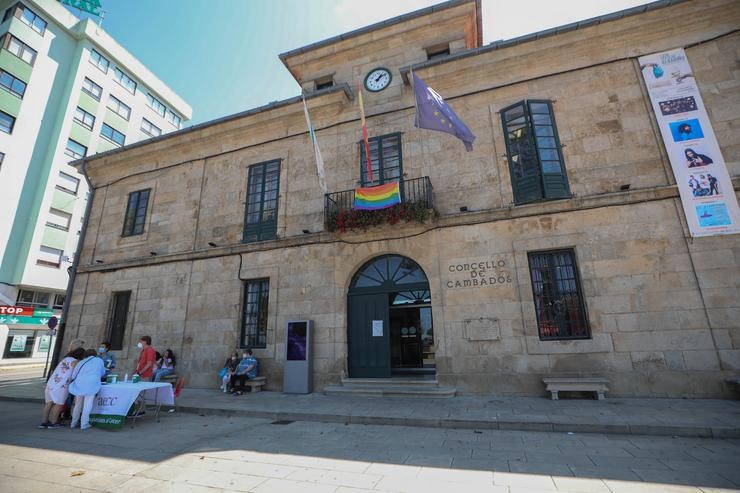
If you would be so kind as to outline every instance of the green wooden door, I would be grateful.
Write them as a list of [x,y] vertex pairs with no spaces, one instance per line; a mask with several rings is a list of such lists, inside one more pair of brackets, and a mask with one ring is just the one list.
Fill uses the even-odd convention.
[[[390,345],[388,321],[388,294],[364,294],[362,295],[352,295],[348,297],[348,357],[349,377],[354,378],[391,378],[390,357]],[[382,335],[373,335],[373,321],[382,321]]]

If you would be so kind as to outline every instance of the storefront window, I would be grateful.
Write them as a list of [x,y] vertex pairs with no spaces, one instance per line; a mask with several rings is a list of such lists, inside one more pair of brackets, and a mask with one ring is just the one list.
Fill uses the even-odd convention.
[[31,330],[9,330],[7,339],[3,356],[3,358],[28,358],[32,356],[35,339],[35,332]]

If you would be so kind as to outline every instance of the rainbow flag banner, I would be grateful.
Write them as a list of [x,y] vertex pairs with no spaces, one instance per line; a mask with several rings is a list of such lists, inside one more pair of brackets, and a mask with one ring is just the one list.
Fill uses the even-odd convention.
[[400,203],[401,202],[399,184],[398,182],[392,182],[381,185],[372,187],[355,189],[354,209],[363,210],[375,210],[387,208]]

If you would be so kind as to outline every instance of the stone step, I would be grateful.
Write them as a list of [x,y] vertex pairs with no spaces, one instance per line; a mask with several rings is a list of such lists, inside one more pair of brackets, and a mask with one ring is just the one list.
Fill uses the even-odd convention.
[[439,381],[435,378],[424,379],[420,378],[341,378],[341,385],[347,387],[371,387],[391,385],[398,387],[422,387],[426,388],[439,386]]
[[361,386],[330,385],[324,388],[325,395],[340,396],[389,397],[407,397],[430,398],[453,398],[456,394],[456,389],[452,387],[430,386],[429,387],[423,386],[419,387],[388,385]]

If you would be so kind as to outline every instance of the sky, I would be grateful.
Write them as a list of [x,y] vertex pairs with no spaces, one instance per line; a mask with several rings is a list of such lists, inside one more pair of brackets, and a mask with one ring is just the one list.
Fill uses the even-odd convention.
[[[440,2],[435,0],[101,0],[105,14],[102,27],[193,107],[193,119],[183,125],[192,125],[298,95],[301,89],[277,57],[281,53]],[[644,0],[483,0],[483,44],[514,37],[648,3]],[[69,8],[77,17],[85,17],[77,9]]]

